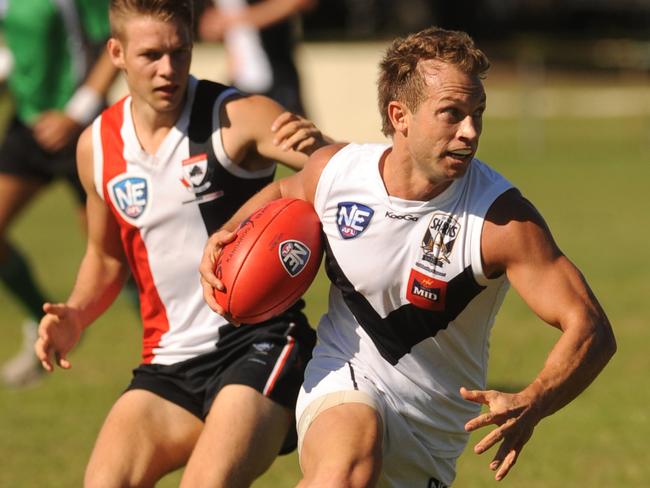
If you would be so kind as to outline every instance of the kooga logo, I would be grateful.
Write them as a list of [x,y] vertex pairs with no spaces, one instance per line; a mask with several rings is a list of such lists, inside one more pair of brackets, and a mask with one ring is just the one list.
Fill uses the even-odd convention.
[[386,211],[385,216],[391,219],[404,220],[408,221],[417,222],[420,218],[411,214],[397,214],[393,212],[389,211]]

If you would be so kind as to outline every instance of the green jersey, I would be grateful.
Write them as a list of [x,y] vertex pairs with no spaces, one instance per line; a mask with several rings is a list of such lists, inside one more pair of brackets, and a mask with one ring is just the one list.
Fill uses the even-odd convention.
[[14,58],[14,66],[8,81],[14,98],[18,117],[26,124],[30,124],[42,111],[55,109],[62,110],[77,88],[83,81],[99,54],[104,41],[109,37],[110,29],[108,19],[108,0],[2,0],[0,4],[5,41]]

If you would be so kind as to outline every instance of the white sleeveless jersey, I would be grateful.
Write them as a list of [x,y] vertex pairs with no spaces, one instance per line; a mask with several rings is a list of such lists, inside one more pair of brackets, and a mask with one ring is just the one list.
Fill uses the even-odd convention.
[[[93,148],[95,189],[108,205],[119,225],[124,249],[139,290],[143,332],[142,359],[144,363],[172,364],[214,350],[219,337],[219,329],[228,322],[208,308],[202,297],[198,268],[207,236],[222,224],[242,202],[272,180],[275,167],[252,173],[235,166],[225,153],[221,140],[219,117],[219,108],[224,99],[238,92],[227,87],[190,78],[187,100],[176,126],[172,128],[154,155],[147,154],[138,142],[131,114],[131,98],[127,97],[105,111],[93,124]],[[190,123],[201,110],[208,118],[207,128],[197,119],[196,128],[207,141],[198,154],[191,154]],[[211,99],[203,89],[213,90]],[[216,130],[210,132],[210,122]]]
[[461,399],[458,388],[481,389],[485,387],[488,356],[488,338],[494,318],[508,288],[506,277],[490,280],[483,274],[480,245],[484,216],[495,199],[512,186],[504,178],[477,159],[472,161],[466,174],[433,200],[424,202],[408,201],[388,196],[379,172],[379,160],[389,146],[377,144],[363,145],[350,144],[334,155],[323,170],[315,196],[315,208],[321,219],[326,240],[326,268],[331,281],[329,309],[317,328],[319,341],[313,357],[332,356],[345,359],[387,396],[385,400],[406,419],[431,454],[444,458],[455,458],[461,453],[467,441],[464,423],[479,412],[479,406]]

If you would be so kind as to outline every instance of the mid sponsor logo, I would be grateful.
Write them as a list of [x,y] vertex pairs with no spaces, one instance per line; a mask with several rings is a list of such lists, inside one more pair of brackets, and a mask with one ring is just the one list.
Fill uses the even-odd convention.
[[365,205],[354,202],[341,202],[338,204],[337,219],[337,224],[340,235],[344,239],[351,239],[357,237],[366,230],[374,213],[372,209]]
[[407,293],[407,300],[414,305],[420,308],[432,311],[444,311],[446,303],[446,297],[447,283],[424,274],[412,268],[409,278]]

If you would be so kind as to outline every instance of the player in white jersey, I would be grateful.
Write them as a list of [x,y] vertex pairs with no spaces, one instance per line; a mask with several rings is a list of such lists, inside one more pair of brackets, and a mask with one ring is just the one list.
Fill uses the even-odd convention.
[[[214,299],[212,289],[223,286],[211,271],[211,260],[233,236],[230,231],[255,208],[277,197],[296,197],[312,202],[321,220],[325,237],[327,273],[332,283],[328,310],[318,325],[318,343],[307,369],[297,408],[300,461],[304,476],[299,487],[323,486],[424,488],[448,486],[454,481],[456,460],[468,440],[468,432],[493,423],[496,427],[473,448],[478,454],[500,443],[490,466],[499,481],[509,472],[537,423],[569,402],[591,383],[615,351],[616,345],[608,319],[579,271],[559,250],[540,214],[506,179],[475,158],[487,99],[481,81],[490,64],[466,33],[431,28],[393,42],[380,64],[379,97],[384,133],[392,139],[392,145],[336,145],[317,151],[300,173],[270,185],[245,204],[206,244],[201,269],[205,299],[215,311],[223,312]],[[485,391],[489,332],[510,283],[537,315],[562,332],[540,373],[520,392]],[[490,411],[480,415],[480,404],[488,405]]]
[[44,367],[52,372],[54,362],[65,369],[71,366],[66,356],[86,328],[112,303],[130,269],[139,287],[143,330],[142,363],[136,368],[130,385],[116,402],[101,429],[86,471],[85,486],[153,486],[163,475],[186,464],[181,486],[248,486],[279,455],[296,447],[294,405],[316,337],[298,304],[285,313],[260,325],[235,327],[204,305],[197,271],[204,241],[248,198],[273,179],[276,160],[298,170],[311,152],[326,142],[311,122],[286,112],[275,102],[263,96],[244,96],[231,88],[189,76],[192,45],[192,0],[110,0],[111,34],[107,48],[111,61],[124,73],[130,94],[103,112],[80,137],[77,153],[79,175],[87,195],[88,243],[74,289],[65,304],[45,304],[35,350]]

